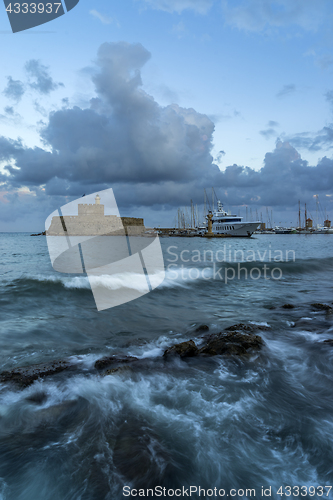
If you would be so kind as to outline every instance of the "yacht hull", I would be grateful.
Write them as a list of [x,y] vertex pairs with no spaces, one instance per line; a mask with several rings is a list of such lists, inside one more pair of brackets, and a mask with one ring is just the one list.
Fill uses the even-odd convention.
[[[212,235],[227,235],[231,237],[250,237],[255,231],[258,227],[260,223],[254,222],[256,223],[235,223],[226,225],[226,227],[219,225],[216,227],[212,226]],[[208,234],[208,231],[205,231],[204,234]]]

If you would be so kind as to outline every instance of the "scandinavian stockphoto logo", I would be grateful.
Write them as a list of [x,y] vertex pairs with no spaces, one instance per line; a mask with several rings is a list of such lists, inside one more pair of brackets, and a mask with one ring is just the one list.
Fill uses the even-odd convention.
[[163,256],[158,236],[154,230],[145,228],[143,219],[130,217],[120,217],[112,188],[74,200],[51,214],[47,219],[45,225],[49,254],[53,268],[60,273],[86,274],[95,300],[98,311],[129,302],[146,294],[161,284],[165,277],[165,272]]
[[5,7],[11,26],[13,33],[22,31],[44,24],[57,18],[65,14],[65,11],[69,12],[71,10],[79,3],[79,0],[43,0],[39,1],[19,0],[14,1],[4,0]]

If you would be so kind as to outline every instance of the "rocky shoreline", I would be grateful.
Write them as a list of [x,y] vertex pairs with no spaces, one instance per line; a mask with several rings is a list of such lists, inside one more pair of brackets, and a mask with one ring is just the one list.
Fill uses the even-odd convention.
[[[258,333],[271,328],[262,324],[238,323],[227,328],[218,333],[209,333],[208,325],[201,325],[196,328],[193,333],[197,334],[197,338],[174,344],[167,348],[162,355],[155,358],[139,358],[128,355],[119,355],[105,356],[98,359],[90,369],[84,368],[79,364],[70,359],[56,360],[51,362],[15,368],[0,373],[0,383],[11,383],[22,389],[26,388],[38,380],[42,380],[48,377],[57,375],[65,371],[69,374],[83,373],[88,375],[95,374],[106,376],[134,368],[138,370],[155,367],[165,367],[167,363],[177,358],[181,360],[210,358],[216,356],[233,356],[245,358],[254,353],[258,353],[264,347],[264,341]],[[333,310],[331,305],[324,303],[313,303],[309,305],[313,311],[323,312],[326,316],[332,314]],[[294,313],[299,307],[293,304],[286,303],[273,309],[279,308]],[[327,339],[321,342],[333,347],[333,339]],[[301,321],[300,317],[295,320]]]
[[[220,355],[228,356],[232,355],[247,356],[261,349],[264,343],[261,337],[254,332],[267,329],[269,327],[240,323],[231,326],[224,331],[216,334],[207,334],[198,338],[197,344],[192,340],[185,341],[171,346],[165,350],[162,356],[148,360],[130,356],[106,356],[96,360],[91,370],[84,369],[84,373],[89,374],[95,373],[105,376],[118,372],[132,366],[139,368],[152,363],[160,362],[167,363],[175,357],[182,359],[193,357],[210,357]],[[21,388],[27,387],[37,380],[56,375],[65,371],[74,373],[83,372],[82,368],[77,364],[67,359],[23,367],[19,367],[12,370],[0,372],[0,383],[13,383]],[[206,325],[201,325],[195,332],[208,332],[210,328]]]

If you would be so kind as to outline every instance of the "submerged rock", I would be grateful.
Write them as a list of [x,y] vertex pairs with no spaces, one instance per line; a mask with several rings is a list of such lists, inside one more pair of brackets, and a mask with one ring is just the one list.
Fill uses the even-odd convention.
[[204,324],[203,324],[199,326],[195,329],[195,333],[196,332],[208,331],[209,330],[209,326]]
[[115,443],[113,451],[113,461],[116,468],[125,479],[132,483],[136,488],[145,487],[151,487],[157,484],[163,484],[168,478],[174,476],[176,465],[166,449],[162,446],[160,436],[152,429],[150,424],[143,419],[132,417],[128,417],[120,427]]
[[193,340],[189,340],[175,345],[165,350],[163,356],[166,357],[178,355],[182,358],[187,357],[191,357],[196,356],[199,352],[199,350]]
[[130,362],[138,361],[138,358],[131,356],[125,356],[121,357],[115,356],[108,356],[97,360],[94,365],[96,369],[101,370],[115,364],[132,363]]
[[42,404],[47,400],[48,396],[45,392],[39,391],[40,392],[36,392],[27,397],[26,398],[26,399],[28,402],[41,405]]
[[312,303],[311,305],[314,309],[319,310],[323,310],[328,312],[332,312],[333,310],[333,308],[327,304],[317,303]]
[[324,340],[323,343],[325,343],[329,345],[333,346],[333,339],[326,339],[328,340]]
[[291,309],[295,308],[295,305],[288,303],[287,303],[283,305],[282,308],[287,309]]

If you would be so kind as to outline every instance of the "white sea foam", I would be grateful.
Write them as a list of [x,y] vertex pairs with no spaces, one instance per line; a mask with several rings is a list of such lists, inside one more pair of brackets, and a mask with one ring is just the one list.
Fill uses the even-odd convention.
[[304,330],[298,330],[296,333],[296,334],[305,338],[312,341],[321,341],[322,339],[323,338],[316,333],[314,333]]
[[[28,278],[43,282],[61,283],[66,289],[91,289],[90,282],[93,287],[101,286],[111,290],[118,290],[124,288],[136,290],[143,293],[146,292],[147,283],[142,278],[142,273],[124,272],[111,275],[91,275],[89,280],[87,276],[40,275],[30,276]],[[205,269],[204,277],[198,268],[177,268],[164,271],[148,274],[149,281],[153,289],[157,284],[161,282],[161,278],[165,273],[165,279],[157,288],[187,287],[190,282],[212,279],[213,273],[213,269]]]
[[249,323],[257,326],[262,326],[270,328],[270,326],[267,322],[263,322],[249,321]]

